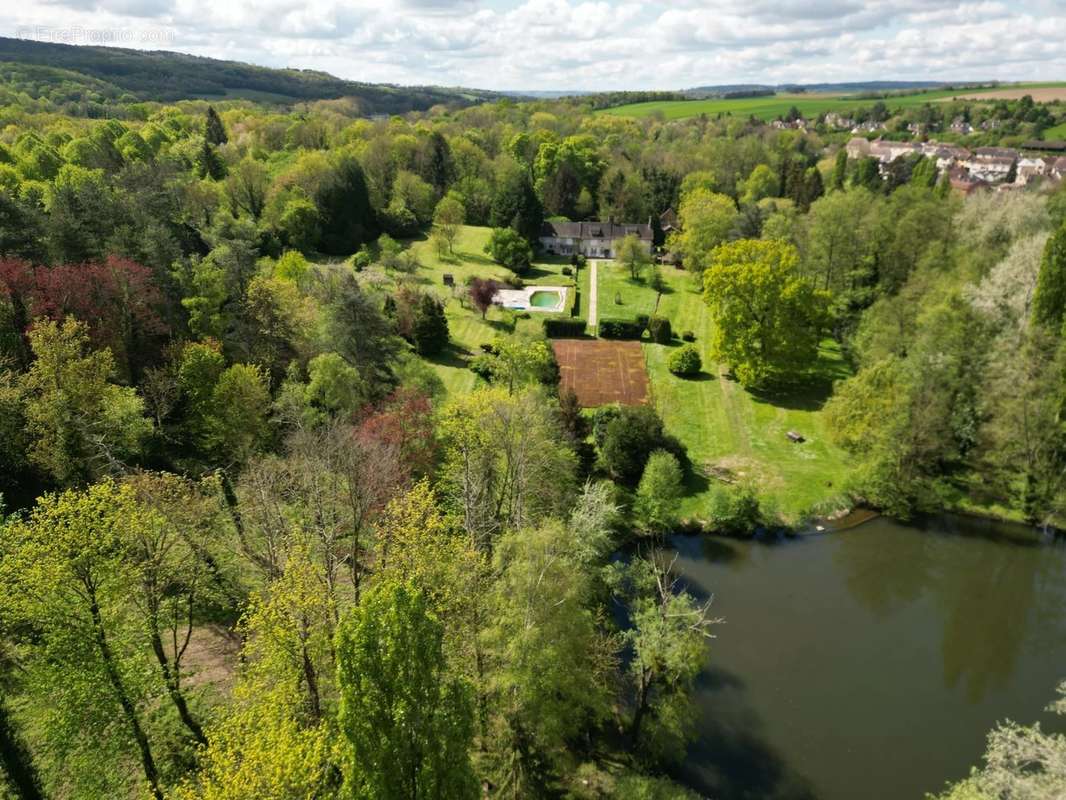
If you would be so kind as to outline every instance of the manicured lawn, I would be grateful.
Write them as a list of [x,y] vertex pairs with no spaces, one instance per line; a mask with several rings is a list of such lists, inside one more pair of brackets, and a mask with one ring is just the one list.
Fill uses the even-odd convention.
[[[681,341],[668,345],[643,344],[653,400],[669,432],[683,442],[698,473],[682,503],[682,516],[700,519],[706,517],[711,487],[720,476],[739,481],[752,481],[785,518],[794,519],[816,506],[835,499],[848,469],[845,454],[830,442],[821,409],[830,392],[832,380],[847,376],[846,367],[833,343],[824,346],[816,373],[808,384],[777,396],[763,396],[748,391],[726,374],[725,366],[708,364],[707,348],[712,328],[709,312],[689,273],[666,266],[662,271],[668,288],[659,301],[658,315],[669,317],[676,335],[691,329],[704,359],[704,372],[695,379],[682,379],[671,374],[666,367],[668,355]],[[655,306],[655,291],[629,279],[626,270],[614,264],[599,263],[601,316],[612,312],[618,317],[650,312]],[[792,429],[802,434],[808,441],[793,445],[785,435]],[[614,292],[622,293],[623,305],[613,304]]]
[[[488,311],[484,320],[468,299],[466,284],[473,277],[492,278],[502,282],[511,272],[493,261],[482,251],[492,231],[485,227],[463,226],[454,248],[454,254],[441,257],[431,242],[423,238],[404,243],[417,255],[420,266],[410,277],[424,289],[436,293],[444,303],[449,326],[450,344],[444,353],[427,359],[442,380],[449,394],[470,392],[479,379],[468,367],[468,359],[481,353],[480,345],[512,333],[538,335],[542,332],[542,320],[551,315],[538,312],[516,313],[493,306]],[[561,259],[535,262],[523,279],[527,285],[574,286],[574,277],[563,276],[561,270],[570,262]],[[363,274],[366,280],[394,285],[407,277],[400,274],[387,274],[375,267]],[[444,274],[452,274],[455,288],[444,285]],[[574,302],[574,291],[568,292],[568,308]],[[587,297],[587,270],[584,279]]]

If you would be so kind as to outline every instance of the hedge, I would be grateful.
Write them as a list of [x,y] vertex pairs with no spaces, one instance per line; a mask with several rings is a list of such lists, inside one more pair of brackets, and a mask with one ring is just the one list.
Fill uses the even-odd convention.
[[571,319],[563,318],[547,318],[543,320],[543,327],[545,335],[550,338],[562,338],[583,336],[586,328],[586,321],[581,318],[575,318]]
[[614,318],[604,318],[599,320],[598,327],[600,337],[611,339],[640,339],[646,326],[638,320],[634,320]]
[[702,362],[698,351],[692,344],[686,344],[673,352],[669,357],[667,363],[668,370],[675,375],[686,377],[698,374],[702,367]]

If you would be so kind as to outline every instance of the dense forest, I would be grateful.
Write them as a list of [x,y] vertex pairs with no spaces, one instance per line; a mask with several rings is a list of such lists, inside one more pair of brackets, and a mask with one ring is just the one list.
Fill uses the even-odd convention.
[[189,99],[251,96],[266,102],[285,104],[344,98],[354,113],[363,115],[394,114],[427,110],[435,105],[467,105],[497,96],[486,91],[432,87],[402,87],[346,81],[320,71],[290,69],[276,69],[167,51],[146,51],[111,47],[77,46],[0,37],[0,104],[16,103],[25,107],[59,111],[65,114],[95,117],[125,115],[124,106],[141,101],[166,102]]
[[[744,636],[718,623],[709,599],[689,593],[654,548],[658,536],[683,524],[676,505],[707,477],[662,404],[584,409],[565,391],[545,333],[510,314],[489,317],[499,335],[472,354],[453,350],[459,323],[486,317],[501,272],[513,287],[530,277],[544,219],[652,221],[665,265],[623,241],[617,255],[634,287],[657,286],[658,296],[695,286],[714,332],[677,347],[669,367],[679,382],[715,362],[763,404],[814,403],[849,465],[846,485],[824,489],[841,506],[864,504],[898,515],[960,507],[1056,528],[1066,499],[1066,191],[1053,182],[959,197],[929,159],[903,158],[882,176],[872,160],[847,160],[843,134],[777,129],[750,119],[637,120],[593,114],[587,101],[499,102],[368,120],[361,104],[332,98],[285,110],[242,101],[146,102],[210,91],[215,79],[167,87],[124,52],[76,48],[83,62],[49,61],[50,69],[94,71],[134,97],[96,96],[114,115],[7,103],[0,143],[0,602],[0,796],[94,798],[693,798],[669,777],[693,731],[692,693],[714,636]],[[786,528],[757,480],[716,486],[699,515],[704,536]],[[448,296],[426,287],[427,253],[447,266],[470,226],[493,229],[468,281]],[[612,320],[616,335],[676,339],[661,316]],[[315,77],[295,75],[285,91],[310,100],[334,91]],[[995,798],[991,766],[954,795]],[[473,373],[466,392],[442,381],[443,369]],[[841,354],[835,384],[824,383],[825,349]],[[226,87],[258,88],[258,77],[236,72]],[[678,222],[664,232],[659,215],[671,208]],[[584,264],[554,263],[561,279]]]

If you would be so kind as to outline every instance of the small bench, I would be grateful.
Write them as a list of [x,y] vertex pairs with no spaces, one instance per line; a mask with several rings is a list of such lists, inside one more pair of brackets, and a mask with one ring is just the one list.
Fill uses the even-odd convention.
[[785,434],[789,440],[794,443],[802,443],[805,441],[805,437],[797,432],[793,431],[789,431]]

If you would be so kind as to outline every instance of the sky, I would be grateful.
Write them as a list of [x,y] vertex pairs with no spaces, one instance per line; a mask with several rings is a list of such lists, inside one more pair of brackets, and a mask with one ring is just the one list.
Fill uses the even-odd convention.
[[1016,0],[1012,2],[937,0],[671,0],[665,3],[621,0],[173,0],[10,0],[5,6],[6,35],[76,44],[104,44],[142,49],[163,49],[271,66],[318,69],[350,80],[511,90],[679,89],[706,85],[740,83],[806,83],[875,80],[1066,80],[1066,0]]

